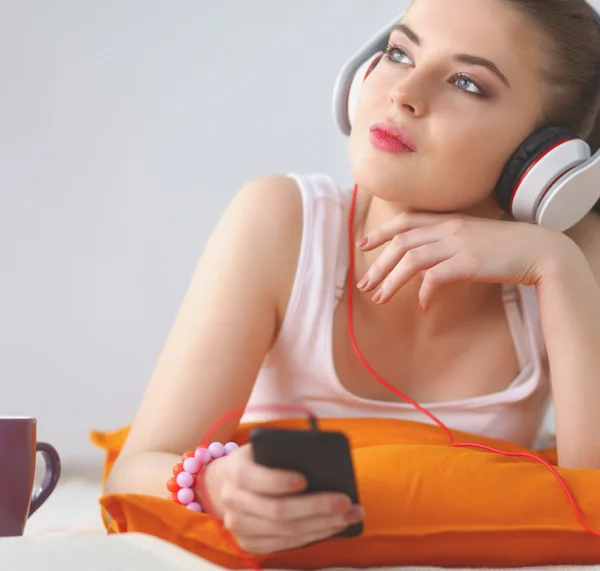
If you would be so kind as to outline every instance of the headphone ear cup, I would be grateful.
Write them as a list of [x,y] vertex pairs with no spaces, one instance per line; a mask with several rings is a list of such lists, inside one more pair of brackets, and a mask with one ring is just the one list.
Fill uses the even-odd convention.
[[[531,221],[535,221],[535,210],[548,186],[567,169],[580,163],[588,157],[578,157],[572,166],[568,153],[558,157],[550,165],[542,165],[539,161],[562,144],[576,139],[585,144],[575,133],[565,127],[555,126],[548,126],[534,133],[525,140],[514,152],[503,169],[495,188],[495,196],[498,203],[505,212],[518,219],[523,219],[515,209],[515,203],[520,202],[519,211],[530,211],[526,217]],[[535,196],[531,192],[524,198],[526,190],[524,183],[526,178],[533,174],[534,167],[539,167],[536,173],[536,188],[539,192]]]
[[347,103],[347,113],[350,126],[354,124],[355,115],[360,92],[363,83],[369,75],[378,64],[383,56],[383,52],[378,52],[366,60],[357,70],[352,79],[348,90]]

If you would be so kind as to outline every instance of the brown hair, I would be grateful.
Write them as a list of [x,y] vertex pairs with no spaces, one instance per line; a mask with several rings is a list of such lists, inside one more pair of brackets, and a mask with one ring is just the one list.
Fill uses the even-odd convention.
[[587,141],[595,152],[600,146],[600,121],[597,121],[600,102],[600,29],[594,9],[584,0],[502,0],[507,4],[521,17],[523,24],[523,34],[537,33],[543,47],[542,71],[548,94],[547,102],[543,111],[543,125],[559,125],[569,128]]

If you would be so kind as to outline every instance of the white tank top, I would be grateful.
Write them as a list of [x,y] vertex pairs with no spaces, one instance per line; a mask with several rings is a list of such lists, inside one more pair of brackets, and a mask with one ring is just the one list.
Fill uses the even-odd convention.
[[[303,214],[303,229],[297,269],[286,313],[277,338],[263,363],[258,375],[242,422],[255,422],[302,416],[302,413],[284,414],[252,409],[272,405],[301,405],[309,408],[320,418],[373,417],[392,418],[431,423],[430,419],[407,403],[379,401],[363,398],[350,393],[341,383],[334,368],[332,335],[334,310],[344,291],[348,265],[347,243],[349,194],[338,187],[328,175],[318,174],[305,176],[289,175],[297,181],[302,196]],[[521,371],[507,388],[499,392],[450,402],[419,403],[450,428],[517,443],[529,447],[535,446],[550,399],[549,368],[542,334],[534,287],[508,286],[503,293],[506,313]]]

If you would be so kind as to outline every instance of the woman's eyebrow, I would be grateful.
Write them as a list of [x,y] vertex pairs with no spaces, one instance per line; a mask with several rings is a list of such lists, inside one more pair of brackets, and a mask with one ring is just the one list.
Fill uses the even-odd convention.
[[[494,74],[510,89],[510,83],[506,77],[493,62],[481,57],[468,54],[454,54],[454,60],[461,63],[462,63],[484,67]],[[422,46],[422,40],[420,36],[406,24],[403,23],[395,25],[392,31],[399,31],[408,37],[408,39],[418,46]]]

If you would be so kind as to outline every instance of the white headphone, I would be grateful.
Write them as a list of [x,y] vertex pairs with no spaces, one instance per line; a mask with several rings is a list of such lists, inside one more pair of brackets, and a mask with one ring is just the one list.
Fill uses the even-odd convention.
[[[534,223],[561,231],[565,231],[577,223],[591,211],[600,198],[600,149],[592,158],[589,145],[571,130],[560,126],[547,126],[529,136],[515,151],[503,169],[495,189],[496,200],[502,209],[519,221]],[[387,45],[391,32],[401,18],[395,18],[371,39],[343,66],[335,82],[333,98],[333,110],[335,121],[343,134],[349,135],[354,119],[359,92],[365,79],[379,62]],[[600,34],[600,15],[592,8],[594,12]]]

